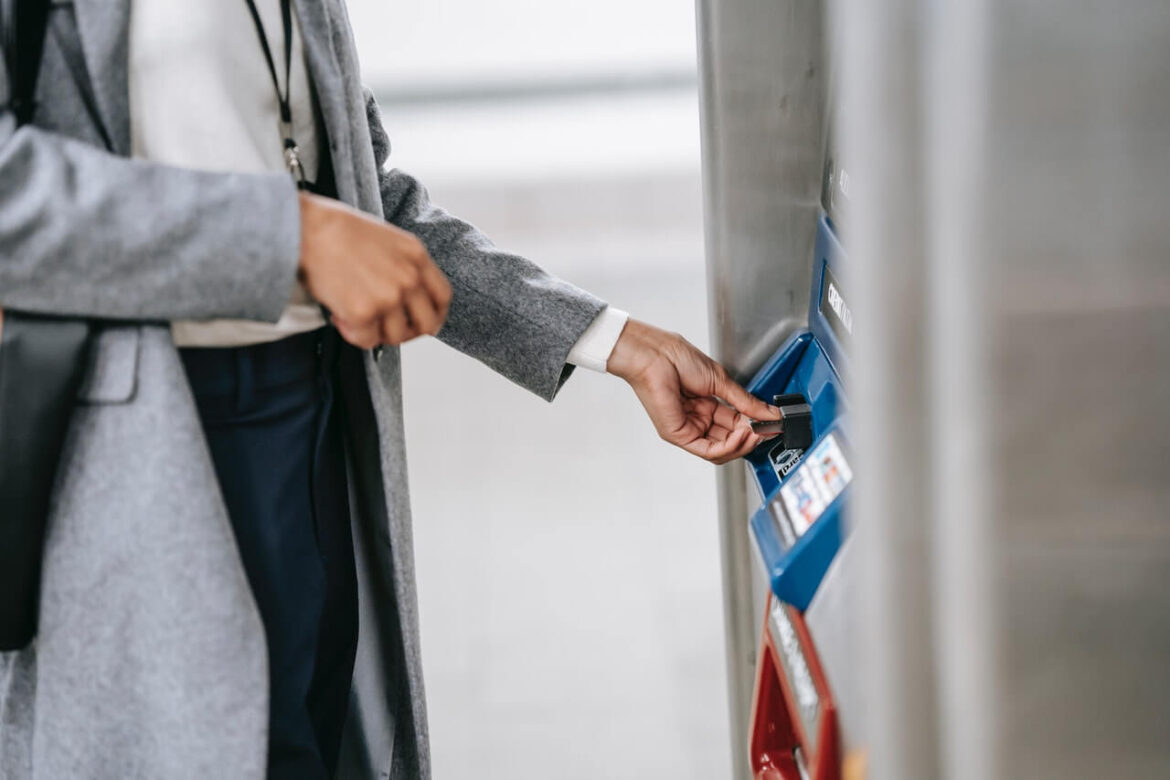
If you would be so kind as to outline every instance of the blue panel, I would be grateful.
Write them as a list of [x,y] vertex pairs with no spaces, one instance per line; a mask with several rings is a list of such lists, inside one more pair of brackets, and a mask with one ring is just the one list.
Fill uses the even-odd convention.
[[[812,408],[814,443],[810,452],[832,431],[847,461],[850,454],[847,405],[841,376],[849,371],[848,347],[852,334],[852,316],[840,280],[845,254],[828,218],[822,213],[819,218],[810,301],[809,330],[794,334],[761,369],[747,386],[750,392],[767,401],[782,393],[801,393]],[[779,447],[775,441],[766,443],[746,457],[764,505],[750,518],[750,528],[758,555],[774,595],[801,610],[806,609],[839,548],[845,531],[844,518],[852,488],[848,485],[800,535],[795,530],[779,497],[782,485],[794,476],[803,456],[788,452],[778,463]]]
[[[822,213],[818,220],[817,236],[814,253],[813,282],[810,292],[809,319],[809,329],[822,348],[839,375],[848,377],[849,372],[848,341],[851,334],[843,327],[841,317],[835,317],[831,307],[827,315],[822,304],[826,291],[826,286],[831,278],[835,280],[835,285],[839,291],[846,255],[828,217]],[[838,298],[837,303],[844,306],[844,311],[848,313],[849,308],[844,299]],[[847,328],[851,330],[851,314],[847,314]]]
[[[839,548],[846,531],[844,516],[853,487],[848,485],[803,534],[790,543],[795,535],[789,523],[787,532],[780,527],[788,522],[786,513],[778,500],[779,487],[765,500],[764,505],[750,518],[750,528],[763,570],[768,578],[772,592],[778,598],[802,611],[807,608]],[[846,448],[844,430],[835,426],[832,430],[841,447]]]
[[[748,390],[758,397],[770,402],[773,396],[783,393],[800,393],[806,397],[812,409],[814,439],[818,439],[835,423],[845,410],[840,380],[820,345],[807,331],[792,336],[748,385]],[[780,485],[781,478],[769,455],[777,445],[773,442],[766,442],[746,458],[752,469],[761,499],[767,497]]]

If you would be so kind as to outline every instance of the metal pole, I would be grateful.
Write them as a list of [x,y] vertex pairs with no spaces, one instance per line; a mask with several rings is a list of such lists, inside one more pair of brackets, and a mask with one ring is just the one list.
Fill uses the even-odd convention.
[[930,403],[926,254],[921,222],[925,207],[922,193],[919,3],[913,0],[874,3],[863,0],[840,0],[834,5],[832,43],[837,64],[841,122],[836,135],[852,170],[849,264],[844,282],[852,292],[855,316],[852,406],[859,475],[852,518],[858,588],[854,595],[860,639],[854,652],[867,711],[861,717],[867,745],[869,778],[915,780],[941,777],[934,721],[936,696],[932,639],[931,491],[934,469],[926,411]]
[[[697,0],[706,235],[712,343],[715,356],[743,382],[788,335],[806,322],[813,246],[823,167],[826,72],[823,45],[823,6],[819,0]],[[755,604],[747,520],[752,501],[740,464],[719,469],[720,528],[734,778],[750,778],[747,756],[748,723],[762,605]]]
[[746,476],[741,463],[732,463],[720,468],[717,478],[720,519],[721,566],[724,603],[725,640],[732,747],[733,778],[751,778],[747,758],[748,735],[760,617],[753,605],[750,540],[745,523],[726,522],[724,518],[748,517]]

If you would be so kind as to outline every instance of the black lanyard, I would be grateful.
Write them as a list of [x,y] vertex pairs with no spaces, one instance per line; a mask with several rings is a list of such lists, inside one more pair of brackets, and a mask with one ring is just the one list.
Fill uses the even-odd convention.
[[291,90],[292,30],[291,0],[281,0],[281,12],[284,37],[285,71],[285,91],[281,92],[275,64],[261,18],[254,0],[246,0],[254,22],[273,83],[279,105],[281,134],[283,138],[284,158],[286,166],[296,182],[298,187],[303,189],[309,187],[300,158],[300,150],[293,136],[292,115],[290,98]]

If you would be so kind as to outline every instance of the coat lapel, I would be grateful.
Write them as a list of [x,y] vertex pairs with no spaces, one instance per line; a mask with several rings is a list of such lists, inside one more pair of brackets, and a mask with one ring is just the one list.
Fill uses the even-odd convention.
[[130,138],[128,76],[128,31],[131,0],[75,0],[74,5],[78,33],[96,104],[117,153],[127,155],[130,151]]
[[292,4],[299,22],[305,53],[307,67],[329,146],[336,185],[340,199],[353,205],[358,205],[351,153],[351,131],[346,89],[347,85],[342,78],[333,39],[333,29],[328,10],[322,0],[293,0]]

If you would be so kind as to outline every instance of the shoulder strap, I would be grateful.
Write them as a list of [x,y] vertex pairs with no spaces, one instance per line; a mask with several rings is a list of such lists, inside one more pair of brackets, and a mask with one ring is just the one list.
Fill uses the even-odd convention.
[[6,64],[11,85],[10,107],[21,126],[31,121],[35,108],[35,91],[43,50],[49,7],[49,0],[5,0],[4,35]]

